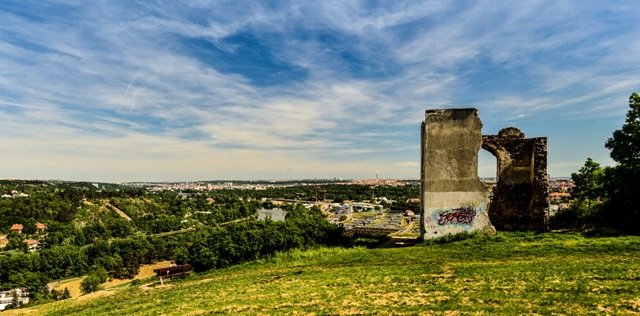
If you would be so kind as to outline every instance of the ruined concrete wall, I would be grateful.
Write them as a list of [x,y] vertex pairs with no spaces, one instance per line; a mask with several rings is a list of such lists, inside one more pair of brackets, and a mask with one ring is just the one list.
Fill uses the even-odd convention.
[[498,181],[494,190],[489,213],[492,224],[499,230],[528,230],[543,231],[547,229],[548,210],[549,206],[547,170],[547,138],[525,138],[523,133],[511,126],[500,131],[498,135],[483,136],[482,147],[496,156],[498,164]]
[[489,202],[489,192],[477,175],[478,152],[482,143],[481,124],[476,109],[447,109],[445,110],[427,110],[422,127],[421,177],[422,181],[422,224],[421,235],[423,239],[435,238],[451,234],[481,230],[489,232],[496,232],[489,221],[487,210]]

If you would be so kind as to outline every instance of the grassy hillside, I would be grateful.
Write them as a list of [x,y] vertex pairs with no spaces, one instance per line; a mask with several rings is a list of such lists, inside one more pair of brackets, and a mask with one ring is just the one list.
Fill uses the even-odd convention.
[[5,313],[29,313],[41,315],[168,315],[249,314],[343,314],[348,315],[413,314],[501,314],[505,315],[528,314],[640,314],[640,237],[588,238],[572,234],[500,234],[495,237],[479,237],[449,243],[390,249],[323,249],[285,253],[264,261],[254,262],[195,276],[163,286],[126,287],[115,291],[103,291],[87,296]]

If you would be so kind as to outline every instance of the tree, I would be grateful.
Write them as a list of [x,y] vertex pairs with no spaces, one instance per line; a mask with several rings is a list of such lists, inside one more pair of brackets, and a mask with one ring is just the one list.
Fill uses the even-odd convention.
[[69,289],[66,287],[65,287],[62,295],[62,299],[67,299],[71,298],[71,295]]
[[51,289],[50,293],[49,291],[49,296],[55,300],[60,300],[62,295],[61,292],[55,289]]
[[615,131],[605,145],[611,151],[610,156],[620,164],[606,170],[603,187],[606,191],[608,200],[606,206],[606,216],[611,225],[629,232],[640,233],[640,95],[633,93],[629,98],[629,110],[626,116],[626,120],[621,129]]
[[571,176],[575,186],[572,191],[572,195],[580,201],[586,201],[588,205],[588,208],[591,208],[591,202],[600,198],[603,193],[603,178],[605,169],[601,167],[599,163],[595,162],[591,158],[587,158],[584,166],[579,169],[578,173],[572,173]]
[[24,235],[19,234],[14,232],[12,232],[6,237],[9,241],[6,247],[5,246],[5,250],[10,250],[14,249],[19,250],[26,253],[28,252],[28,247],[24,241]]
[[611,150],[610,157],[622,165],[629,167],[636,168],[640,167],[640,94],[633,92],[629,98],[629,105],[630,109],[627,113],[625,123],[621,129],[614,131],[613,136],[606,142],[605,147]]
[[102,287],[100,277],[94,274],[89,274],[81,283],[81,291],[83,294],[87,294],[101,289]]
[[16,308],[20,306],[20,303],[17,291],[15,289],[12,293],[12,299],[10,305],[12,308]]

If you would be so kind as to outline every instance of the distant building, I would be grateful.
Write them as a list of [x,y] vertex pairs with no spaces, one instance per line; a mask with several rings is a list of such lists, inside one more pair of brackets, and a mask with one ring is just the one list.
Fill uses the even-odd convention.
[[12,304],[14,298],[17,298],[18,304],[23,305],[29,303],[29,294],[26,288],[17,288],[12,290],[2,291],[0,293],[0,311],[4,310],[8,306]]
[[554,192],[549,194],[549,197],[552,203],[553,202],[568,201],[570,200],[572,196],[570,193],[566,192]]
[[18,233],[22,233],[22,231],[24,227],[22,224],[16,224],[18,223],[14,224],[10,227],[11,231]]
[[39,249],[40,245],[39,241],[34,239],[27,239],[23,241],[25,242],[23,243],[27,244],[28,250],[30,252],[35,252]]
[[352,212],[351,208],[347,206],[343,206],[338,208],[335,213],[338,215],[348,215],[352,214]]
[[180,192],[177,194],[180,199],[184,200],[191,197],[192,195],[192,193]]
[[44,232],[46,230],[47,226],[47,225],[43,223],[39,223],[39,222],[35,224],[37,232]]

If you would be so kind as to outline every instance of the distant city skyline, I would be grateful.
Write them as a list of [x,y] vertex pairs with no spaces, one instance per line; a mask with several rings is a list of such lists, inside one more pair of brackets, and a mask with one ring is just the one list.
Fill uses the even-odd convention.
[[[239,1],[204,4],[200,1],[137,2],[1,1],[0,14],[0,178],[72,180],[110,182],[141,181],[192,181],[222,179],[404,178],[417,179],[420,175],[420,125],[426,109],[444,107],[478,107],[484,134],[496,134],[502,127],[515,126],[529,137],[548,136],[550,177],[565,177],[578,170],[588,156],[605,165],[613,164],[603,143],[623,123],[630,93],[640,90],[640,8],[635,1],[597,2],[571,1],[463,1],[441,2],[395,1]],[[495,177],[495,158],[481,149],[478,174],[482,177]]]

